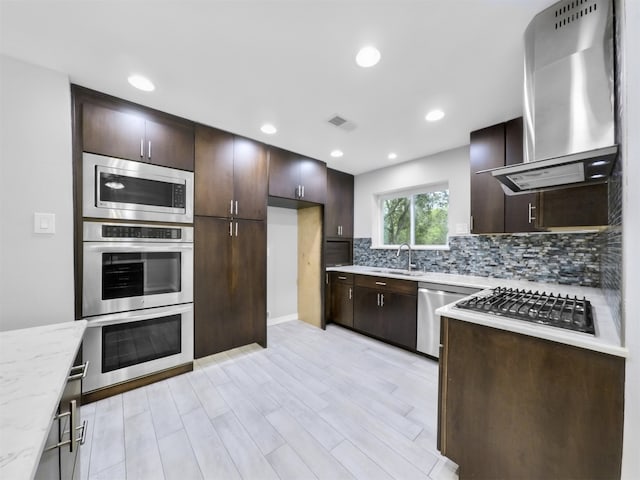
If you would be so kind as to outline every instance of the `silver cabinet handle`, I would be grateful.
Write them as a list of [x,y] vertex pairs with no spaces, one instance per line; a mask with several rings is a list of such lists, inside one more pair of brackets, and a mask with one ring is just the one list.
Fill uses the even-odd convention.
[[326,285],[329,285],[329,275],[327,272],[325,275],[325,279]]
[[140,144],[140,157],[143,158],[144,156],[144,141],[141,137]]
[[528,205],[528,223],[532,223],[533,220],[536,220],[536,217],[533,216],[532,213],[533,210],[537,210],[535,209],[537,208],[530,203]]
[[345,276],[338,276],[338,279],[342,280],[346,280],[348,278]]
[[[73,435],[77,427],[75,427],[75,422],[77,418],[77,403],[75,399],[70,402],[70,411],[62,414],[57,415],[53,420],[59,420],[64,417],[68,416],[70,417],[69,424],[70,422],[70,434],[69,439],[50,446],[45,448],[44,451],[48,451],[61,448],[61,447],[69,445],[70,452],[74,452],[74,448],[76,443],[76,440]],[[69,432],[67,431],[63,433]]]
[[149,139],[148,144],[148,157],[150,160],[152,156],[151,153],[151,142]]
[[[83,379],[85,378],[87,373],[89,362],[90,361],[86,361],[84,364],[77,366],[71,368],[70,372],[70,376],[68,377],[68,381],[73,381]],[[79,373],[73,373],[77,371],[79,371]]]
[[380,304],[380,295],[378,292],[377,297],[377,305],[379,308]]
[[301,196],[303,199],[305,194],[304,191],[305,188],[303,184],[301,188],[302,194]]
[[382,307],[384,307],[384,294],[380,294],[381,298],[380,305]]
[[239,201],[235,200],[235,214],[238,215],[238,202]]
[[386,282],[384,282],[376,281],[375,284],[378,285],[382,286],[386,286]]
[[230,202],[230,215],[234,214],[233,213],[233,199],[231,199]]
[[229,227],[229,234],[231,238],[233,235],[233,222],[230,222]]
[[77,430],[81,430],[80,438],[79,436],[76,440],[76,442],[80,445],[84,445],[86,440],[86,434],[87,430],[88,420],[84,420],[81,426],[80,427],[76,427]]
[[237,238],[238,234],[238,222],[235,222],[235,235]]
[[352,298],[352,289],[350,286],[349,291],[349,300],[353,299]]

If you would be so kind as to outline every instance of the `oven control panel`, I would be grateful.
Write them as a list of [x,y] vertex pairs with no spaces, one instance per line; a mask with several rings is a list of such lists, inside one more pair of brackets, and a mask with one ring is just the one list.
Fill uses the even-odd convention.
[[141,226],[119,225],[102,225],[102,236],[105,238],[125,238],[148,239],[169,239],[178,240],[182,238],[182,229],[178,227],[177,228],[169,227],[153,227]]
[[193,243],[193,226],[180,226],[156,224],[112,223],[85,221],[83,224],[83,242],[148,242]]

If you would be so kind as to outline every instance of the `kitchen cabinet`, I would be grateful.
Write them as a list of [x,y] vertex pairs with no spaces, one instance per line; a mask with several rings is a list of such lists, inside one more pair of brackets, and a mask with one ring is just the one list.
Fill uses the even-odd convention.
[[115,101],[113,108],[96,103],[85,101],[82,106],[82,149],[87,152],[149,163],[186,170],[193,171],[194,157],[194,134],[193,125],[189,122],[167,117],[153,116],[147,113],[133,111],[128,106],[126,111],[119,110]]
[[329,321],[348,327],[353,328],[354,310],[353,299],[354,295],[353,274],[338,272],[329,272],[329,279],[330,291],[328,292],[329,296]]
[[355,329],[383,340],[412,350],[416,348],[417,292],[417,283],[412,281],[362,275],[355,275],[353,325]]
[[332,169],[327,169],[327,194],[325,206],[325,236],[329,239],[336,237],[339,238],[353,238],[354,206],[354,179],[353,175]]
[[266,347],[266,222],[259,221],[196,216],[195,220],[194,269],[194,357],[199,358],[254,342]]
[[506,197],[499,182],[488,173],[477,174],[478,171],[522,163],[523,159],[522,140],[522,117],[475,131],[470,133],[471,203],[471,233],[477,234],[488,233],[525,232],[536,230],[535,216],[536,194],[529,194]]
[[265,148],[263,144],[216,129],[199,125],[195,129],[195,214],[202,216],[227,217],[258,220],[266,220],[267,210],[267,184],[268,168]]
[[541,228],[548,228],[578,226],[601,226],[608,225],[608,191],[607,184],[596,184],[543,192],[538,195],[537,212],[537,222]]
[[443,317],[442,322],[439,384],[438,447],[441,453],[459,465],[459,478],[517,478],[521,479],[566,478],[620,478],[623,422],[624,358],[614,356],[524,335]]
[[298,154],[270,146],[269,151],[269,171],[268,194],[273,197],[319,204],[324,204],[327,196],[327,180],[326,163],[302,156]]
[[71,368],[56,415],[53,419],[40,461],[35,476],[35,480],[74,480],[80,478],[79,457],[78,453],[81,446],[84,442],[87,426],[87,420],[80,424],[81,386],[81,381],[86,371],[87,364]]

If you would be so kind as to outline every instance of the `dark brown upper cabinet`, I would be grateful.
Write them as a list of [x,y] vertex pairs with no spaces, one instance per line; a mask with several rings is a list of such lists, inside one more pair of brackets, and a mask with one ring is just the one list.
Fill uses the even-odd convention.
[[100,103],[84,102],[82,108],[82,147],[83,151],[186,170],[193,171],[194,155],[194,133],[193,126],[190,122],[152,116],[145,112],[136,113],[127,107],[127,111],[119,110],[116,101],[112,108]]
[[327,196],[327,170],[324,162],[302,156],[298,154],[274,147],[269,147],[269,184],[268,192],[269,196],[311,203],[324,204]]
[[325,206],[325,235],[328,239],[335,238],[353,238],[354,207],[354,176],[343,172],[332,169],[327,169],[327,194]]
[[264,144],[209,127],[197,125],[195,137],[195,214],[201,216],[228,217],[261,220],[267,219],[267,162]]

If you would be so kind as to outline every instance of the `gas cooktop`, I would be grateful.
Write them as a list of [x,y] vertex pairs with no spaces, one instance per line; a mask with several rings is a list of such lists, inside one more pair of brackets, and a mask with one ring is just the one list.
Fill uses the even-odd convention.
[[548,325],[594,335],[595,331],[591,303],[585,299],[565,297],[549,294],[517,289],[499,287],[493,289],[491,293],[487,295],[476,296],[457,302],[455,307],[495,315]]

